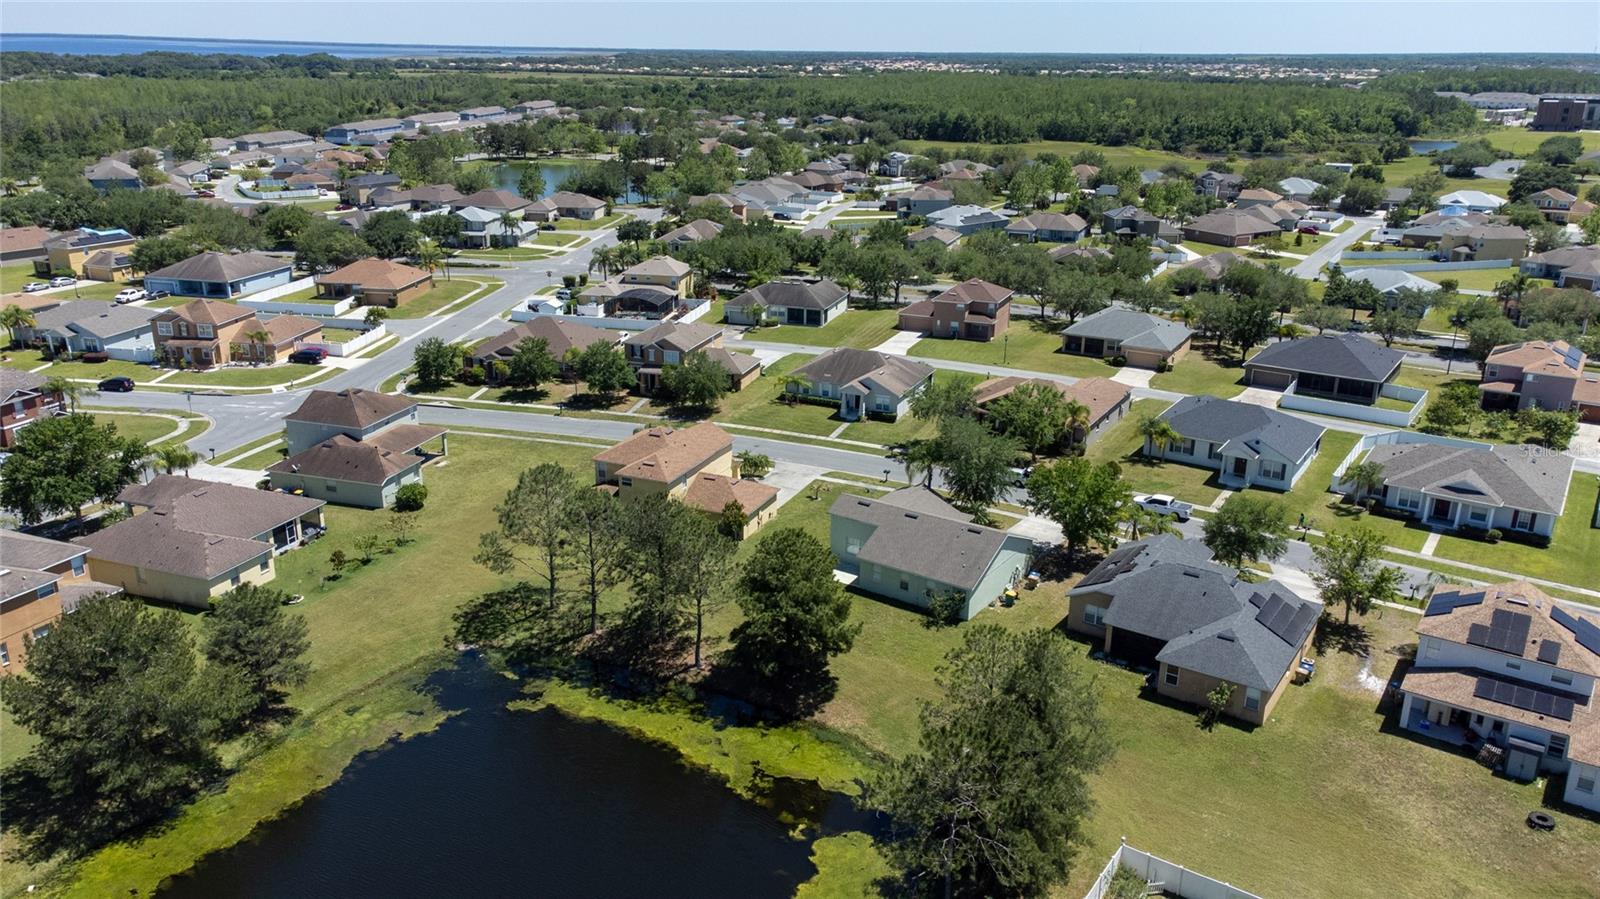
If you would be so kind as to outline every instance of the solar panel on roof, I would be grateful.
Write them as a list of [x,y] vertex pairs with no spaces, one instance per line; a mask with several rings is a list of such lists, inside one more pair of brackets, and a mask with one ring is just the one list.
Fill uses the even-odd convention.
[[1581,367],[1581,362],[1583,355],[1582,350],[1577,347],[1569,347],[1563,357],[1563,361],[1569,368],[1578,369]]
[[1448,593],[1436,593],[1430,601],[1425,613],[1425,617],[1449,614],[1458,608],[1475,605],[1482,603],[1485,597],[1484,591],[1466,592],[1456,591]]
[[1561,646],[1559,642],[1550,640],[1541,640],[1537,657],[1540,662],[1548,664],[1555,664],[1559,661]]
[[1474,686],[1474,697],[1563,720],[1571,720],[1575,705],[1573,700],[1562,696],[1488,677],[1479,677]]
[[1600,628],[1585,618],[1578,617],[1559,606],[1553,606],[1551,610],[1551,618],[1573,633],[1580,645],[1592,652],[1600,655]]

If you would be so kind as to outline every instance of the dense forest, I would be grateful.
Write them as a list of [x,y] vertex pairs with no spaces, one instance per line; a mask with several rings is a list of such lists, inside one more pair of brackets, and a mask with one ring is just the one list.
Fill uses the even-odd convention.
[[1539,94],[1553,92],[1600,93],[1600,74],[1567,68],[1545,67],[1528,68],[1506,67],[1486,67],[1467,69],[1442,69],[1386,75],[1376,80],[1373,86],[1380,89],[1395,90],[1457,91],[1471,93],[1501,91]]

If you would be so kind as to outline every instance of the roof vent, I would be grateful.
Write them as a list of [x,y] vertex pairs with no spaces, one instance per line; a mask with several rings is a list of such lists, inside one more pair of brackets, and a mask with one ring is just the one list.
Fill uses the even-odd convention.
[[1523,606],[1529,606],[1529,601],[1525,598],[1513,595],[1507,595],[1503,597],[1508,603]]
[[976,535],[981,535],[982,531],[975,527],[969,527],[966,532]]

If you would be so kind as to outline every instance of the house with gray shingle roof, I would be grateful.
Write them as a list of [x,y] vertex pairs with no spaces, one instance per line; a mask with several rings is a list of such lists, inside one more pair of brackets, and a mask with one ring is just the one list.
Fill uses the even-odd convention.
[[844,493],[830,506],[830,544],[841,571],[854,576],[853,585],[860,590],[920,609],[928,609],[932,598],[956,593],[964,598],[960,617],[965,621],[995,601],[1027,574],[1032,541],[1018,535],[971,523],[970,518],[923,488],[907,488],[875,499]]
[[933,377],[934,369],[925,363],[902,356],[855,348],[838,347],[821,354],[790,373],[803,381],[785,386],[788,393],[839,404],[839,415],[844,420],[856,420],[868,415],[884,418],[896,418],[909,411],[909,402]]
[[1304,419],[1255,404],[1226,400],[1206,395],[1188,395],[1158,416],[1180,435],[1179,441],[1161,448],[1147,440],[1142,451],[1149,456],[1213,469],[1219,472],[1219,481],[1228,488],[1263,487],[1288,491],[1316,458],[1325,428]]
[[1349,280],[1359,281],[1370,284],[1387,299],[1393,301],[1400,291],[1408,289],[1419,290],[1431,294],[1440,290],[1439,285],[1412,273],[1400,270],[1392,266],[1375,266],[1369,268],[1353,269],[1344,273]]
[[1155,693],[1196,707],[1207,705],[1210,692],[1223,682],[1234,686],[1225,714],[1251,724],[1263,725],[1290,684],[1302,658],[1306,657],[1323,605],[1300,596],[1275,579],[1254,583],[1241,579],[1237,572],[1213,562],[1210,550],[1197,541],[1185,541],[1173,535],[1162,535],[1116,548],[1068,593],[1068,628],[1102,641],[1099,652],[1137,668],[1152,667]]
[[1575,459],[1565,453],[1524,445],[1465,444],[1461,441],[1444,442],[1408,432],[1380,435],[1365,460],[1379,465],[1383,472],[1382,503],[1388,508],[1413,516],[1429,527],[1495,529],[1549,538],[1565,507]]
[[848,309],[847,292],[830,280],[824,279],[814,283],[779,281],[766,282],[725,302],[725,316],[730,323],[756,324],[763,320],[779,323],[819,327],[828,323]]
[[207,251],[147,274],[144,280],[144,287],[149,291],[164,290],[175,296],[218,298],[232,298],[291,283],[294,260],[250,252],[233,254]]
[[1164,363],[1175,364],[1189,351],[1193,331],[1180,323],[1154,315],[1120,307],[1112,306],[1078,321],[1063,331],[1063,351],[1069,354],[1109,359],[1121,356],[1131,365],[1156,369]]
[[150,362],[155,356],[151,321],[161,310],[115,304],[108,301],[90,300],[66,301],[52,308],[36,312],[33,325],[23,328],[17,337],[26,340],[41,339],[56,352],[78,353],[105,352],[109,358],[135,362]]
[[1402,353],[1356,335],[1346,334],[1326,334],[1271,344],[1245,363],[1246,382],[1254,386],[1287,388],[1293,383],[1296,393],[1365,405],[1376,404],[1382,386],[1398,374],[1403,357]]

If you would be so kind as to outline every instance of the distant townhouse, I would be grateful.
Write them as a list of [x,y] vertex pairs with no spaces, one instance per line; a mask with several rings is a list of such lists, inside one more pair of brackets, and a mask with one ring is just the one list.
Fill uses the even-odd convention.
[[[392,505],[400,486],[423,481],[422,469],[426,461],[448,452],[448,436],[445,429],[419,424],[415,400],[357,388],[336,391],[312,390],[297,410],[285,416],[285,440],[289,456],[266,469],[273,489],[300,493],[332,503],[363,508],[382,508]],[[438,440],[438,450],[429,449]]]
[[63,615],[73,613],[85,599],[114,595],[122,592],[117,586],[93,580],[88,572],[87,558],[89,550],[79,545],[0,528],[0,558],[5,559],[0,571],[0,676],[25,672],[30,644],[46,638]]
[[254,132],[240,135],[232,140],[232,148],[241,151],[252,151],[267,150],[301,146],[313,143],[314,137],[294,130],[273,130],[275,131]]
[[417,113],[401,119],[404,130],[418,130],[424,128],[440,128],[458,123],[461,119],[458,113],[451,111]]
[[80,228],[47,238],[42,242],[43,258],[36,258],[33,263],[34,273],[42,277],[64,274],[75,276],[84,275],[84,264],[90,255],[105,250],[130,252],[137,239],[126,230]]
[[1009,327],[1011,301],[1014,291],[974,277],[960,283],[934,297],[909,304],[898,313],[897,327],[902,330],[920,331],[932,337],[987,341],[1003,336]]
[[233,254],[207,251],[145,275],[144,284],[148,291],[164,290],[175,296],[182,296],[229,299],[288,284],[292,279],[293,260],[250,252]]
[[837,402],[840,419],[851,421],[870,416],[894,419],[909,412],[910,402],[933,378],[934,370],[930,365],[901,356],[847,347],[838,347],[823,353],[791,372],[798,381],[785,385],[785,392],[830,403]]
[[1063,331],[1063,353],[1109,359],[1122,356],[1129,365],[1146,368],[1158,368],[1164,365],[1176,365],[1190,350],[1193,331],[1180,323],[1150,314],[1113,306],[1082,319]]
[[1207,170],[1195,178],[1195,188],[1197,193],[1227,202],[1234,200],[1244,188],[1244,178],[1240,175]]
[[493,105],[476,107],[460,110],[458,114],[458,119],[463,122],[476,122],[500,119],[507,115],[507,111],[504,106]]
[[345,179],[340,189],[341,199],[346,203],[357,206],[365,206],[369,204],[374,193],[383,189],[398,190],[402,183],[402,178],[392,173],[383,172],[357,175]]
[[89,549],[88,566],[91,578],[137,596],[205,610],[214,598],[241,585],[269,583],[275,576],[275,556],[298,546],[307,536],[323,531],[322,500],[164,474],[145,484],[129,486],[117,498],[136,514],[75,542]]
[[1406,432],[1396,432],[1386,441],[1373,446],[1364,459],[1381,467],[1383,486],[1379,500],[1384,507],[1413,517],[1429,528],[1496,530],[1549,539],[1565,507],[1574,461],[1568,454],[1535,447],[1435,442]]
[[559,114],[559,110],[554,101],[546,100],[529,100],[517,104],[512,108],[513,112],[518,113],[527,118],[544,118]]
[[1563,131],[1592,130],[1600,128],[1600,97],[1577,95],[1552,95],[1540,97],[1534,109],[1534,118],[1531,124],[1532,129],[1538,131]]
[[1067,400],[1081,403],[1088,411],[1087,423],[1077,427],[1071,438],[1075,443],[1090,443],[1108,426],[1121,419],[1131,407],[1132,393],[1128,386],[1105,378],[1093,377],[1081,378],[1071,384],[1045,378],[1026,378],[1015,375],[985,379],[974,387],[974,401],[980,417],[987,415],[992,405],[1024,386],[1055,390]]
[[934,599],[944,596],[958,596],[961,620],[968,620],[1018,586],[1028,570],[1032,547],[1029,539],[1005,531],[972,523],[970,518],[930,489],[913,485],[873,499],[843,492],[829,509],[830,546],[840,569],[856,589],[926,611]]
[[1076,213],[1066,214],[1043,212],[1012,220],[1006,227],[1006,233],[1010,236],[1032,241],[1043,241],[1063,243],[1075,242],[1089,235],[1090,224]]
[[740,476],[731,436],[713,423],[703,422],[688,428],[657,427],[643,430],[594,456],[595,484],[626,502],[664,494],[712,517],[721,516],[730,503],[737,503],[746,518],[740,537],[748,537],[773,517],[777,509],[778,489]]
[[384,259],[369,258],[359,260],[325,275],[317,276],[316,280],[320,293],[324,296],[337,299],[347,297],[355,299],[359,305],[395,308],[428,293],[434,286],[432,274],[421,269]]
[[1438,585],[1417,626],[1416,660],[1400,682],[1399,726],[1430,739],[1480,752],[1491,747],[1496,767],[1512,780],[1528,782],[1543,774],[1566,775],[1560,798],[1590,811],[1600,811],[1600,718],[1595,705],[1595,680],[1600,674],[1600,619],[1588,608],[1561,602],[1528,582],[1515,581],[1487,586]]
[[729,323],[754,325],[763,321],[817,327],[827,324],[848,309],[847,292],[830,280],[824,279],[813,283],[780,281],[767,282],[743,293],[725,303],[725,317]]
[[1207,706],[1210,694],[1222,683],[1233,686],[1224,714],[1252,725],[1265,725],[1309,653],[1323,605],[1302,597],[1277,580],[1245,581],[1236,571],[1213,562],[1211,551],[1200,541],[1185,541],[1173,535],[1162,535],[1117,547],[1068,592],[1068,629],[1101,640],[1100,652],[1133,668],[1154,668],[1154,693],[1193,706]]
[[1325,428],[1304,419],[1254,404],[1221,399],[1206,395],[1189,395],[1159,415],[1180,436],[1176,442],[1160,447],[1147,439],[1143,447],[1144,455],[1216,470],[1221,484],[1231,489],[1259,487],[1288,491],[1317,457]]
[[320,341],[322,326],[318,321],[297,315],[281,315],[262,321],[251,309],[213,300],[194,300],[182,306],[161,310],[152,319],[156,357],[170,364],[204,368],[232,363],[270,364],[283,361],[302,342]]
[[40,374],[9,368],[0,368],[0,449],[15,445],[18,432],[37,421],[63,414],[67,411],[61,392],[48,390],[48,379]]
[[1577,412],[1581,421],[1600,423],[1600,375],[1586,370],[1588,357],[1581,349],[1563,341],[1525,341],[1495,347],[1485,360],[1479,387],[1483,408],[1490,410],[1508,410],[1533,409]]
[[1382,387],[1398,374],[1404,354],[1352,334],[1326,335],[1274,342],[1245,363],[1246,380],[1250,385],[1277,388],[1294,386],[1296,393],[1365,405],[1376,404]]
[[330,142],[342,145],[380,142],[385,138],[397,135],[407,127],[402,120],[391,117],[357,121],[340,124],[326,129],[323,136]]
[[645,396],[653,395],[661,388],[663,371],[668,367],[680,364],[692,353],[702,353],[728,371],[730,390],[741,390],[761,374],[761,361],[752,355],[729,351],[723,347],[723,329],[717,326],[664,321],[652,328],[625,338],[623,342],[626,358],[636,371],[638,391]]
[[723,231],[723,225],[708,219],[697,219],[662,234],[659,239],[670,251],[677,251],[688,245],[713,238]]

